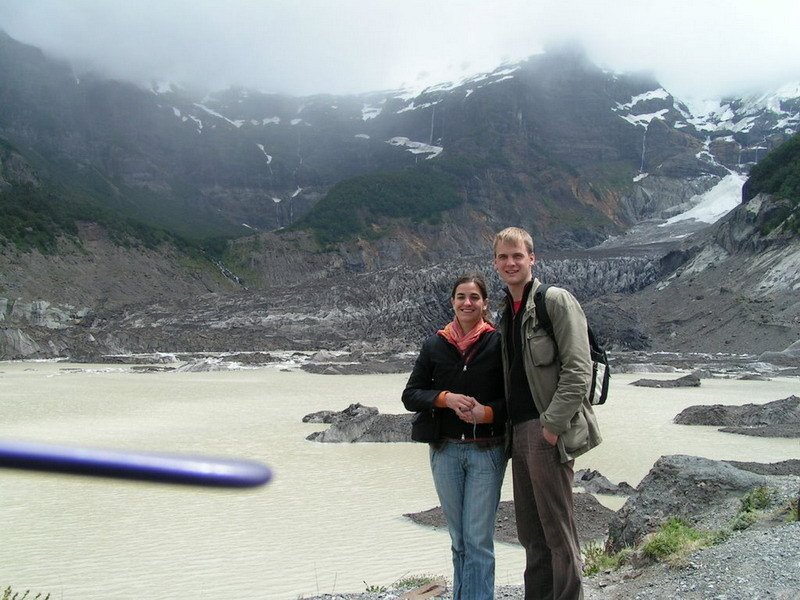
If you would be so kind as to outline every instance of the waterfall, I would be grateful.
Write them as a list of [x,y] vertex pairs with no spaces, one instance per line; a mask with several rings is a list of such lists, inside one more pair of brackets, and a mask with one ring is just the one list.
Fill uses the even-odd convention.
[[649,126],[649,122],[645,127],[643,136],[642,149],[640,165],[640,169],[639,172],[642,173],[644,172],[645,157],[646,149],[646,138],[647,130]]

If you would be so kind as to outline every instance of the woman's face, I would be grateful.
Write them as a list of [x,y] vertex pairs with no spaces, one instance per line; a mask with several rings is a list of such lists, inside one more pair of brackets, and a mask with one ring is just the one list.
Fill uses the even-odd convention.
[[460,284],[456,289],[455,293],[451,301],[455,315],[459,322],[464,332],[467,332],[482,320],[484,311],[487,305],[487,301],[483,298],[482,293],[478,285],[473,282],[468,282]]

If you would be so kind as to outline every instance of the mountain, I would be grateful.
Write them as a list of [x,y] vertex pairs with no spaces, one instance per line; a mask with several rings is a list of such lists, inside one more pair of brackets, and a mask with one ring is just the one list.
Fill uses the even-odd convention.
[[[674,97],[648,75],[611,73],[595,67],[579,49],[563,49],[467,79],[412,92],[399,90],[349,96],[288,97],[238,88],[209,94],[158,83],[147,89],[74,70],[0,32],[0,286],[6,324],[39,323],[45,330],[19,330],[44,352],[88,354],[119,349],[156,349],[162,341],[185,349],[331,345],[346,339],[373,341],[390,331],[399,347],[414,343],[446,314],[446,303],[434,301],[455,269],[487,269],[487,250],[494,231],[513,223],[534,233],[541,267],[553,281],[569,281],[583,299],[633,293],[653,283],[681,261],[666,253],[708,222],[681,216],[709,195],[729,196],[754,165],[799,129],[800,93],[789,87],[754,98],[733,98],[697,111]],[[652,344],[634,313],[617,313],[608,329],[627,348]],[[679,223],[656,229],[651,224],[675,219]],[[54,329],[71,331],[54,341]],[[606,244],[593,252],[582,251],[606,240]]]

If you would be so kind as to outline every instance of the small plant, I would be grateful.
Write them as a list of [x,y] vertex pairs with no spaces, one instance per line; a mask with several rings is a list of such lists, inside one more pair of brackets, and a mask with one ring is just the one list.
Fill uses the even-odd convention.
[[610,555],[601,545],[595,542],[589,542],[584,549],[584,565],[583,570],[585,575],[592,575],[609,570],[614,570],[625,564],[634,552],[632,548],[625,548],[618,552]]
[[26,590],[21,596],[19,592],[14,592],[9,585],[3,592],[1,600],[49,600],[50,597],[49,593],[43,596],[41,592],[36,594],[35,596],[30,596],[30,590]]
[[765,486],[759,486],[751,490],[740,499],[741,507],[739,512],[733,518],[730,523],[731,530],[740,531],[747,529],[761,518],[763,511],[773,504],[776,495],[775,491]]
[[787,508],[787,513],[785,519],[788,522],[800,521],[800,498],[789,501]]
[[730,522],[730,528],[734,531],[742,531],[749,528],[752,525],[758,520],[758,514],[754,511],[741,511]]
[[765,486],[760,486],[750,490],[741,500],[741,512],[753,512],[766,509],[772,504],[775,494],[773,490]]
[[650,559],[676,565],[682,564],[689,553],[700,548],[714,544],[715,538],[714,534],[697,530],[678,518],[669,518],[657,531],[650,535],[642,545],[641,549],[643,554]]
[[381,593],[387,591],[387,587],[383,586],[367,584],[364,580],[365,588],[366,593]]
[[419,574],[415,575],[409,575],[402,577],[392,584],[392,587],[396,589],[410,589],[438,582],[442,582],[446,579],[441,575],[424,574]]

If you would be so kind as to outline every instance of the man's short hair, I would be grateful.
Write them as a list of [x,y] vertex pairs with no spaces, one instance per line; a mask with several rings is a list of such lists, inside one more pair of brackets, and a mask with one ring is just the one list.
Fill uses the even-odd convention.
[[493,252],[496,256],[496,251],[499,244],[504,243],[513,244],[515,245],[519,243],[524,244],[530,253],[534,253],[534,244],[532,236],[524,229],[517,227],[508,227],[497,233],[494,239],[493,246]]

